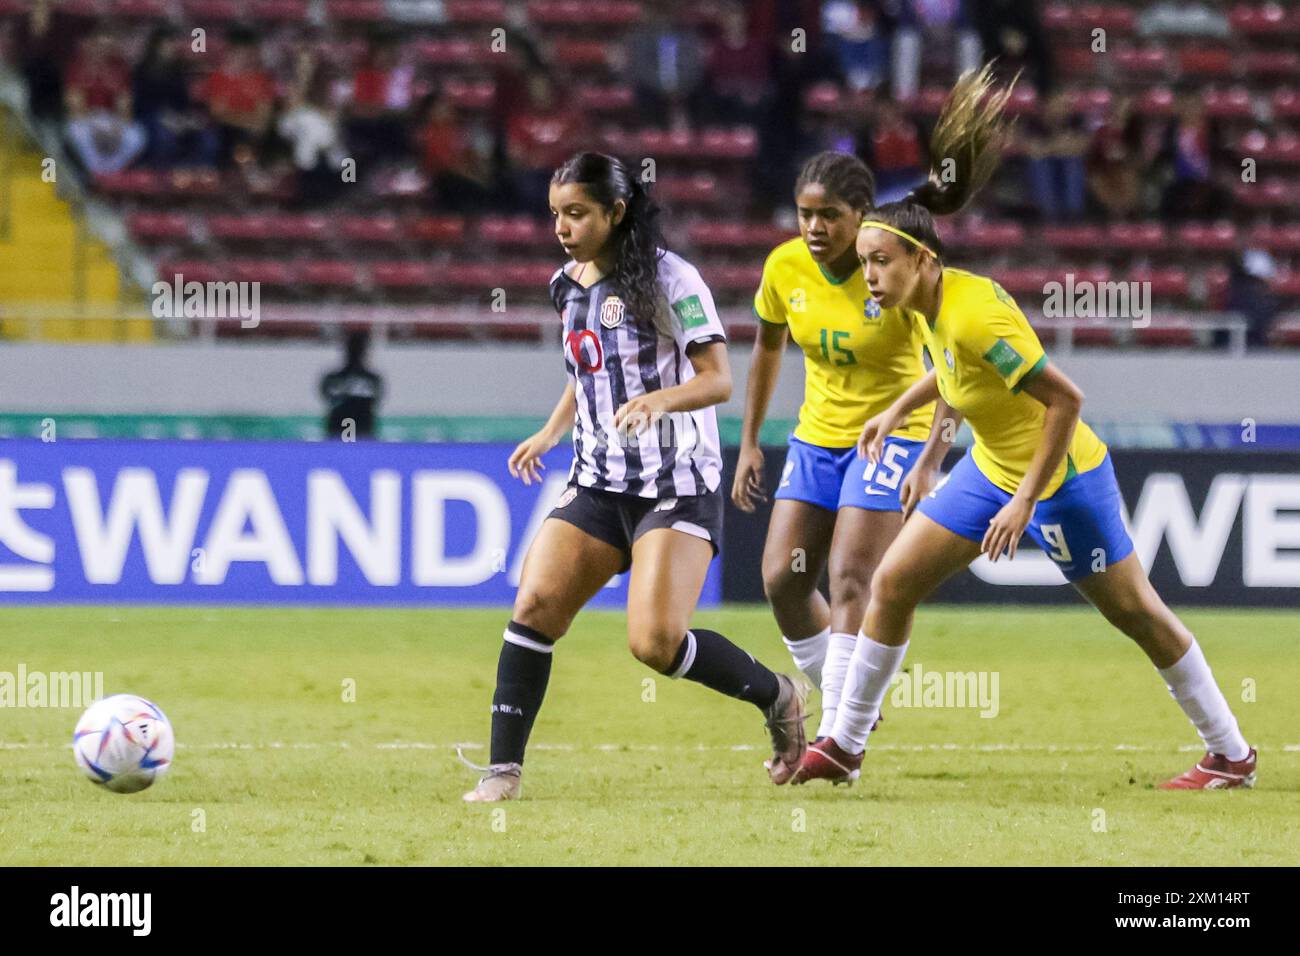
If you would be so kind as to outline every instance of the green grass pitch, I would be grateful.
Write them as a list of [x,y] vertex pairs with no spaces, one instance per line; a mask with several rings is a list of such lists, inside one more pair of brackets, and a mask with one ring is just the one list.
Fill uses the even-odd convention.
[[[856,787],[773,787],[761,767],[766,736],[753,707],[650,672],[627,654],[622,613],[586,612],[558,645],[548,698],[534,731],[520,803],[466,806],[459,797],[476,779],[455,759],[455,742],[475,744],[467,754],[485,763],[489,705],[505,610],[231,609],[190,607],[5,609],[0,630],[0,671],[103,671],[106,693],[134,692],[156,700],[172,719],[179,744],[173,769],[155,788],[132,796],[105,793],[80,775],[68,747],[77,709],[0,708],[0,865],[560,864],[915,865],[1007,864],[1294,865],[1300,862],[1300,819],[1293,813],[1300,775],[1300,614],[1190,610],[1186,614],[1261,760],[1254,791],[1163,793],[1153,785],[1193,763],[1198,740],[1141,652],[1087,609],[922,608],[907,663],[927,671],[997,671],[998,715],[982,718],[976,708],[894,706],[890,699]],[[719,629],[779,670],[792,668],[770,615],[762,608],[734,607],[697,614],[697,624]]]

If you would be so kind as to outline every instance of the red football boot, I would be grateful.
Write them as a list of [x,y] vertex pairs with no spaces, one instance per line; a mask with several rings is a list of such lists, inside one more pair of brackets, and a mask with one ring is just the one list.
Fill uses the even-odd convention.
[[1158,789],[1169,790],[1221,789],[1239,787],[1252,788],[1256,781],[1256,750],[1252,747],[1247,756],[1240,761],[1230,761],[1221,754],[1207,753],[1192,769],[1160,785]]
[[842,750],[832,737],[828,737],[809,747],[790,779],[791,784],[801,784],[814,779],[826,779],[835,784],[850,784],[860,776],[860,768],[864,754],[851,755]]

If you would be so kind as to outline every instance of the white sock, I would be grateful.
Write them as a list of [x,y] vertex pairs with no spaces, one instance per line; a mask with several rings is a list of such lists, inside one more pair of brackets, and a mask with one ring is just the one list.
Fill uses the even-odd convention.
[[848,753],[855,754],[864,751],[870,729],[878,716],[883,699],[893,677],[904,659],[908,643],[895,647],[880,644],[860,631],[849,665],[831,736]]
[[1220,754],[1233,761],[1244,759],[1248,754],[1249,748],[1223,694],[1218,687],[1199,645],[1193,637],[1190,647],[1176,663],[1158,671],[1174,698],[1191,721],[1210,752]]
[[828,639],[830,635],[830,626],[805,639],[794,640],[783,636],[783,641],[789,650],[796,665],[817,687],[821,686],[823,666],[826,656]]
[[829,736],[834,726],[835,719],[847,671],[857,640],[857,635],[848,633],[836,632],[830,634],[825,660],[822,670],[821,697],[822,714],[816,736],[821,737]]

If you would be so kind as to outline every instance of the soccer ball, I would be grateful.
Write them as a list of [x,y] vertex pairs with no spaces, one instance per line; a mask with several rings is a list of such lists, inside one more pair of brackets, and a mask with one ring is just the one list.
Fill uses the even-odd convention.
[[77,723],[73,740],[76,763],[91,781],[117,793],[135,793],[148,787],[170,766],[174,753],[174,739],[171,725],[161,710],[153,703],[141,697],[128,694],[118,694],[101,699],[90,706]]

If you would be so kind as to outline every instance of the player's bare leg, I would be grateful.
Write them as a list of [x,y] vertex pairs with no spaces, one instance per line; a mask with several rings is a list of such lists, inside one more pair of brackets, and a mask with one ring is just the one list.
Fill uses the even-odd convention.
[[913,514],[886,552],[872,580],[869,604],[850,662],[832,734],[810,747],[791,781],[799,784],[815,778],[849,783],[857,777],[868,735],[877,718],[886,692],[905,655],[915,608],[946,579],[966,566],[979,555],[979,544],[949,531],[919,512]]
[[[820,688],[831,635],[831,605],[816,587],[826,566],[837,521],[837,514],[806,502],[779,498],[773,503],[762,561],[764,591],[786,644],[797,667],[813,685]],[[791,771],[773,756],[764,763],[776,783],[785,783]]]
[[486,772],[475,788],[463,796],[467,802],[491,802],[519,798],[524,747],[549,681],[552,644],[566,633],[579,610],[623,567],[624,555],[618,548],[599,540],[567,522],[554,518],[544,521],[526,555],[511,621],[500,656],[493,705],[491,755],[488,767],[474,767]]
[[630,649],[636,658],[662,674],[696,681],[719,692],[757,705],[764,713],[777,757],[793,764],[801,757],[805,747],[803,697],[789,677],[773,673],[718,632],[689,627],[713,554],[709,542],[680,530],[657,528],[642,535],[633,546],[633,561],[628,597],[628,636]]
[[1213,789],[1254,786],[1257,754],[1248,746],[1195,638],[1155,591],[1134,552],[1121,561],[1074,583],[1077,589],[1118,629],[1136,642],[1156,667],[1173,696],[1198,731],[1208,752],[1192,769],[1162,784],[1162,789]]

